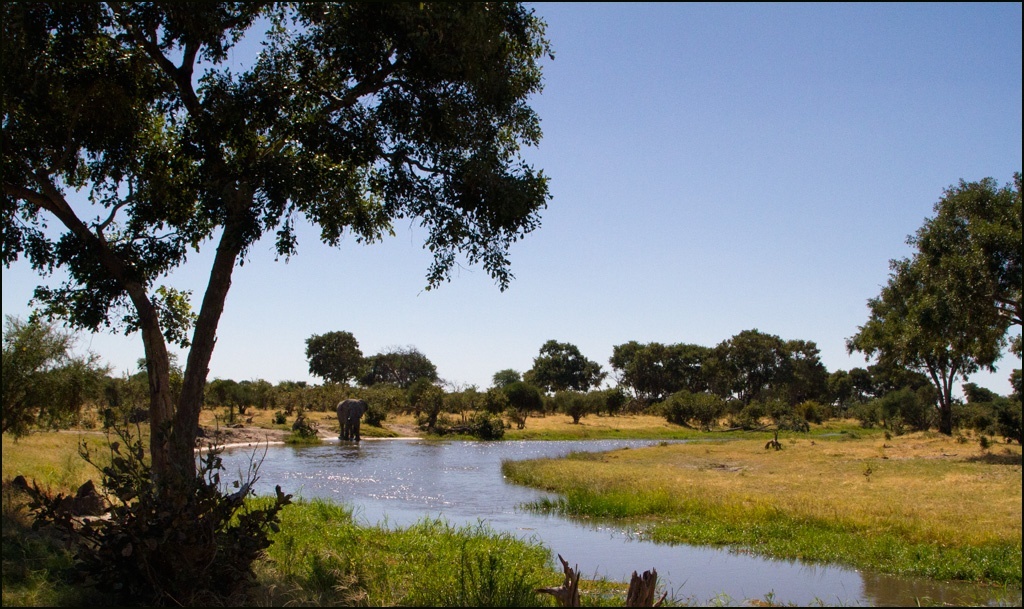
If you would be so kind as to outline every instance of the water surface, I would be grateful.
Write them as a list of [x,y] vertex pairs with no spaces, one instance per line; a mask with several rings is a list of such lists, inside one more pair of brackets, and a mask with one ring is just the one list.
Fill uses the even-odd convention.
[[[800,604],[898,606],[916,604],[917,598],[945,604],[986,604],[999,592],[970,585],[943,584],[923,579],[910,579],[795,561],[766,559],[738,551],[698,546],[656,544],[635,538],[628,529],[604,523],[579,522],[556,516],[540,515],[518,509],[523,504],[554,495],[505,482],[500,469],[502,460],[562,456],[573,451],[603,451],[617,448],[648,446],[658,442],[633,440],[450,442],[387,439],[365,440],[359,444],[332,442],[317,446],[271,446],[266,451],[256,489],[258,494],[272,494],[275,484],[296,497],[330,499],[353,507],[357,520],[365,524],[405,527],[425,518],[442,518],[454,525],[485,523],[493,529],[543,543],[554,555],[560,554],[586,577],[600,577],[627,582],[632,572],[655,568],[666,591],[677,599],[703,603],[711,601],[738,603],[772,594],[776,602]],[[246,469],[254,450],[232,448],[223,455],[228,475]],[[1021,604],[1020,591],[1008,600]]]

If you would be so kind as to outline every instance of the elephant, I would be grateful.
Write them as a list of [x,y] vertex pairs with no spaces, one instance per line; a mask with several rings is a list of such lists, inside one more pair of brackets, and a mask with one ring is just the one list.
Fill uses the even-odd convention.
[[351,399],[346,399],[338,404],[337,408],[337,412],[340,428],[340,440],[360,442],[360,421],[361,417],[366,411],[368,407],[367,403],[363,400]]

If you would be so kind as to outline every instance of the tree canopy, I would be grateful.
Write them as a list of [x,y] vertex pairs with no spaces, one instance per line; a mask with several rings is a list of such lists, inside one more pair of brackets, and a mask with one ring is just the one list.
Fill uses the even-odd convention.
[[[977,182],[960,181],[958,185],[948,188],[935,206],[935,216],[926,220],[924,224],[908,241],[916,246],[930,281],[941,287],[947,299],[956,300],[961,311],[970,316],[977,325],[1003,324],[1007,327],[1024,325],[1022,257],[1022,175],[1017,172],[1012,183],[1000,187],[994,179],[986,178]],[[1019,337],[1013,346],[1016,354],[1021,355]]]
[[15,437],[26,435],[32,426],[41,422],[55,425],[68,415],[76,413],[87,398],[99,394],[107,369],[101,365],[94,354],[76,355],[72,350],[75,341],[73,335],[39,319],[22,320],[8,315],[4,322],[2,361],[2,432],[11,434]]
[[869,300],[870,318],[847,343],[848,349],[876,358],[881,365],[907,369],[925,374],[938,392],[939,431],[948,435],[952,433],[953,423],[952,404],[954,383],[959,378],[965,379],[983,366],[991,369],[1000,352],[1005,325],[991,322],[992,315],[985,316],[991,323],[976,323],[979,318],[971,309],[971,301],[949,298],[944,286],[927,267],[927,260],[919,256],[892,261],[889,281],[878,297]]
[[[307,221],[319,228],[321,241],[335,246],[347,237],[364,244],[384,238],[398,218],[420,223],[433,259],[426,276],[428,289],[446,281],[460,258],[482,266],[504,290],[510,279],[509,246],[537,228],[549,196],[547,178],[520,158],[519,149],[540,142],[539,118],[526,102],[542,88],[539,60],[550,53],[543,22],[519,3],[7,3],[3,3],[2,260],[7,266],[24,256],[41,275],[63,270],[63,282],[38,288],[35,298],[45,312],[83,329],[139,331],[145,348],[151,396],[152,466],[158,484],[195,476],[194,445],[203,390],[233,272],[264,235],[272,235],[278,257],[296,254],[298,227]],[[195,311],[190,294],[165,284],[168,273],[186,263],[200,248],[214,251],[208,282]],[[168,392],[168,342],[190,346],[180,399]],[[229,51],[245,36],[262,40],[263,48],[248,67],[228,66]]]
[[362,371],[365,364],[364,357],[357,341],[352,333],[344,331],[336,331],[318,335],[314,335],[306,340],[306,354],[309,364],[309,373],[334,383],[346,383],[358,377]]
[[430,383],[438,382],[439,378],[436,367],[427,356],[414,347],[396,348],[366,358],[363,370],[357,382],[364,386],[372,386],[378,384],[388,384],[407,389],[411,387],[417,380],[424,379]]
[[[925,374],[938,392],[941,433],[953,433],[952,392],[956,378],[966,379],[980,368],[991,369],[1000,356],[1008,327],[1022,324],[1022,239],[1021,172],[1015,173],[1014,184],[1001,187],[991,178],[969,183],[961,180],[959,185],[946,189],[934,208],[936,213],[907,241],[918,248],[912,257],[891,261],[890,279],[878,297],[869,300],[870,318],[847,343],[849,351],[861,351],[886,368],[907,369]],[[1013,350],[1020,354],[1019,336]]]
[[524,374],[523,381],[553,393],[568,390],[585,392],[601,383],[606,375],[599,364],[584,357],[577,346],[570,343],[560,343],[554,340],[549,340],[540,349],[532,368]]

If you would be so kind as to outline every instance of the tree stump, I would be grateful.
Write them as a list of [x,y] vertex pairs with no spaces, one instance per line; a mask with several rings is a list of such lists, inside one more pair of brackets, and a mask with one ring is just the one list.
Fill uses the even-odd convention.
[[657,578],[656,569],[644,572],[642,576],[638,575],[635,570],[632,574],[631,581],[627,593],[625,604],[628,607],[660,607],[667,596],[667,592],[662,594],[661,598],[655,604],[654,597],[656,592]]
[[555,588],[541,588],[537,589],[537,593],[546,593],[554,596],[559,606],[564,607],[580,607],[580,599],[578,589],[578,581],[580,576],[577,570],[570,568],[564,559],[559,553],[558,557],[563,566],[564,578],[563,584],[559,587]]

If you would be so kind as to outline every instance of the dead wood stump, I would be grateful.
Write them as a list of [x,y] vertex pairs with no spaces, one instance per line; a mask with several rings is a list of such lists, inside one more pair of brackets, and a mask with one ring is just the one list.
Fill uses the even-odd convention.
[[661,598],[655,604],[654,597],[656,592],[657,578],[657,573],[655,569],[644,572],[642,576],[638,575],[636,571],[633,571],[625,602],[625,606],[630,607],[660,607],[667,596],[667,592],[662,594]]
[[555,588],[541,588],[537,589],[537,593],[546,593],[554,596],[559,606],[564,607],[580,607],[580,599],[578,589],[578,581],[580,576],[578,572],[578,564],[575,570],[569,567],[567,562],[559,553],[558,557],[563,566],[564,578],[563,584],[559,587]]

